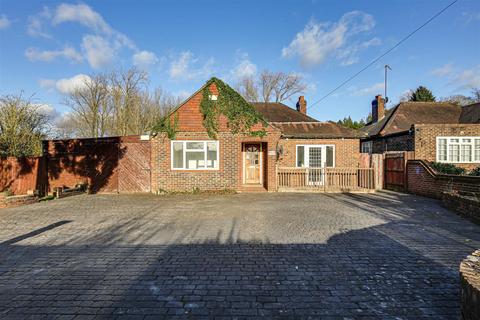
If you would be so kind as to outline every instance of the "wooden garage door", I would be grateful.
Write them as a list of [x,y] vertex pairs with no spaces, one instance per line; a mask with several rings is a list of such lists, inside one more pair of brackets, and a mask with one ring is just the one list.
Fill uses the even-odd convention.
[[119,154],[118,191],[119,192],[127,193],[144,192],[150,192],[151,183],[150,182],[151,177],[150,174],[150,143],[146,142],[123,142],[120,147]]

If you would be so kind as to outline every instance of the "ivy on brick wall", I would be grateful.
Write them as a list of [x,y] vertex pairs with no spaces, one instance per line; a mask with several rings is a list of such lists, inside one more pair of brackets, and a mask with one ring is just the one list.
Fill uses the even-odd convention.
[[178,114],[175,113],[174,117],[173,118],[173,123],[170,116],[163,117],[154,127],[153,125],[152,131],[156,133],[165,133],[168,138],[172,140],[175,139],[176,134],[178,125]]
[[[203,96],[200,105],[200,110],[203,116],[203,124],[210,138],[215,138],[219,128],[219,119],[220,115],[224,115],[227,119],[230,131],[235,134],[240,133],[263,137],[266,133],[265,128],[267,123],[259,112],[238,93],[218,78],[213,77],[207,82],[202,91]],[[210,99],[213,95],[210,89],[211,84],[215,84],[218,91],[217,100]],[[257,130],[251,130],[256,123],[261,123],[264,128]]]
[[[266,135],[265,128],[268,124],[260,113],[238,93],[218,78],[212,77],[205,85],[202,91],[203,96],[200,105],[200,111],[203,116],[203,126],[206,128],[208,136],[215,139],[219,129],[219,119],[220,115],[224,115],[227,119],[227,123],[228,127],[233,134],[239,133],[262,137]],[[165,117],[151,129],[156,133],[165,133],[169,139],[174,139],[176,135],[178,124],[178,114],[174,111],[175,117],[172,124],[171,115]],[[210,90],[211,84],[215,84],[218,91],[218,95],[216,100],[211,99],[213,94]],[[258,123],[262,124],[263,128],[259,130],[252,130],[252,127]]]

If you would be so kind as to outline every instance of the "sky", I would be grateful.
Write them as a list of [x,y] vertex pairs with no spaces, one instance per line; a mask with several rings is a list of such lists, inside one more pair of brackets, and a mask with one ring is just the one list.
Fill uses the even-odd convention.
[[[194,92],[213,75],[234,86],[241,77],[254,75],[266,70],[301,74],[308,86],[304,94],[309,105],[308,114],[320,120],[337,120],[347,116],[357,119],[366,117],[371,109],[371,101],[376,94],[383,94],[384,64],[390,65],[388,84],[389,107],[393,106],[406,91],[425,84],[438,97],[460,94],[468,95],[473,87],[480,87],[480,0],[460,0],[407,41],[327,98],[313,105],[316,101],[398,42],[453,0],[310,1],[247,1],[156,1],[150,0],[56,1],[0,0],[0,95],[24,93],[58,118],[70,110],[63,104],[64,96],[90,75],[135,66],[149,72],[151,88],[160,87],[172,94],[186,97]],[[293,108],[298,97],[284,103]]]

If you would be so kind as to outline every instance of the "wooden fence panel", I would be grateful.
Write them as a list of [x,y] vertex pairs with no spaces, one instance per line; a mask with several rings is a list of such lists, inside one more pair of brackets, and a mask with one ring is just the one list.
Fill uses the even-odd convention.
[[120,192],[130,193],[141,192],[150,192],[151,187],[150,164],[150,143],[146,142],[123,142],[121,145],[123,155],[120,159],[118,177],[119,175],[118,190]]
[[277,180],[279,190],[301,190],[324,191],[368,191],[375,189],[375,172],[373,168],[307,168],[285,167],[281,167],[277,169]]
[[27,192],[37,190],[39,186],[41,173],[43,168],[43,162],[41,157],[22,158],[8,157],[0,159],[0,191],[8,191],[15,195],[27,194]]

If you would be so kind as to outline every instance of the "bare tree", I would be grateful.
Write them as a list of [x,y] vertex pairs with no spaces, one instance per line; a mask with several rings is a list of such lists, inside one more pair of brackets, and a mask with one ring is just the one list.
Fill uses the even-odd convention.
[[472,97],[471,97],[474,101],[476,103],[480,102],[480,88],[472,88],[471,95],[472,93]]
[[141,112],[143,95],[146,90],[149,81],[147,72],[132,68],[126,71],[114,72],[110,75],[110,96],[111,108],[113,111],[113,118],[111,124],[111,134],[124,136],[128,134],[137,133],[142,130],[140,118],[143,116]]
[[79,136],[78,129],[79,125],[78,124],[73,117],[71,113],[65,113],[61,118],[57,119],[57,120],[54,125],[55,127],[54,138],[59,139],[68,139],[73,138]]
[[292,96],[300,93],[305,91],[307,87],[303,80],[301,76],[297,74],[292,74],[278,73],[276,84],[273,89],[275,97],[275,102],[280,102],[284,101],[288,99]]
[[446,97],[440,99],[440,102],[447,102],[461,106],[463,106],[471,104],[475,102],[475,100],[469,97],[462,95],[454,95]]
[[236,87],[237,91],[248,101],[253,102],[259,101],[259,96],[258,92],[259,92],[257,84],[256,85],[255,80],[253,77],[249,76],[244,78],[240,80]]
[[307,87],[302,76],[294,73],[272,72],[265,69],[256,80],[252,77],[242,78],[237,85],[238,90],[244,97],[248,101],[254,102],[261,98],[263,102],[268,102],[273,101],[278,102],[282,102],[289,99],[294,95],[305,91]]
[[115,71],[107,75],[103,74],[94,75],[89,78],[77,89],[66,97],[65,102],[71,108],[71,112],[57,124],[58,135],[68,137],[75,135],[86,137],[121,136],[146,133],[166,112],[180,103],[179,99],[158,88],[152,93],[148,90],[149,77],[146,72],[134,68],[124,71]]
[[275,73],[265,70],[260,74],[259,81],[261,93],[264,102],[270,102],[271,97],[274,91],[274,88],[278,85],[279,77],[279,73]]
[[6,95],[0,97],[0,156],[13,156],[18,157],[40,155],[42,150],[41,140],[47,136],[50,127],[49,116],[40,110],[40,106],[31,103],[30,99],[26,99],[21,95]]
[[71,115],[72,121],[75,125],[79,135],[85,137],[105,137],[108,133],[108,127],[111,116],[111,110],[108,99],[109,95],[107,76],[100,74],[84,80],[82,84],[65,97],[65,104],[71,108]]
[[156,124],[171,110],[180,104],[181,102],[179,97],[174,97],[159,87],[152,93],[146,92],[142,93],[140,102],[137,106],[137,115],[136,120],[137,133],[144,133],[151,130],[152,127]]
[[400,99],[399,97],[400,102],[407,102],[411,100],[412,98],[413,91],[412,90],[408,90],[404,92],[403,92],[400,97]]

